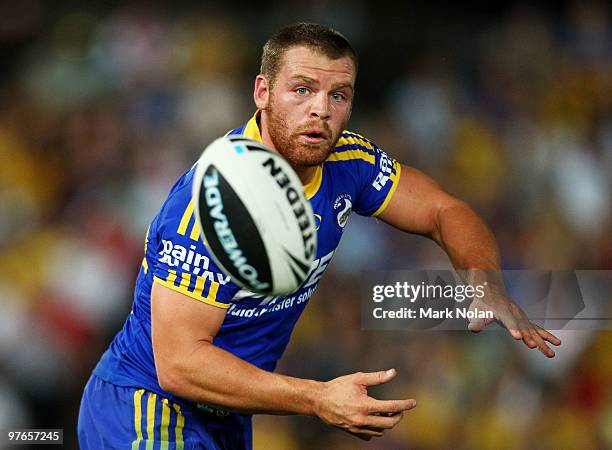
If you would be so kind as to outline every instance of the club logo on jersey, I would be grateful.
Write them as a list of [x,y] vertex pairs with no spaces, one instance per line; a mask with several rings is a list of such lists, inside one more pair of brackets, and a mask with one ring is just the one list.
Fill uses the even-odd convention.
[[229,277],[218,272],[209,271],[210,260],[208,256],[198,253],[195,245],[190,245],[189,250],[183,246],[176,244],[169,240],[162,240],[162,248],[159,254],[158,261],[165,264],[171,268],[179,267],[183,271],[205,278],[211,281],[216,281],[223,285],[229,281]]
[[315,223],[315,231],[318,231],[321,225],[322,221],[322,217],[320,214],[316,214],[316,213],[312,215],[314,215]]
[[338,196],[335,200],[333,206],[334,210],[336,213],[336,220],[338,225],[342,228],[344,228],[347,222],[350,215],[352,209],[352,205],[351,196],[345,193]]

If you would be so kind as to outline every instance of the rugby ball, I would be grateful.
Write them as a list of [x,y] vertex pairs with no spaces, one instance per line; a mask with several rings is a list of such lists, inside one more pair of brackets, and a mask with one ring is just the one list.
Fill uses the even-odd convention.
[[229,135],[213,141],[203,152],[196,165],[192,189],[196,218],[199,222],[203,241],[215,262],[237,284],[247,290],[268,295],[288,294],[296,290],[305,279],[316,254],[317,238],[313,213],[299,177],[283,157],[260,143],[240,135]]

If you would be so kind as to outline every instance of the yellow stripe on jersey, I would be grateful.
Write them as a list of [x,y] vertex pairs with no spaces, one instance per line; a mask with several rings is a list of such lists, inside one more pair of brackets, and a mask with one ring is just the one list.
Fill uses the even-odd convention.
[[321,185],[323,168],[322,165],[317,166],[314,174],[311,180],[304,186],[304,190],[306,197],[310,200],[318,191]]
[[363,150],[345,150],[347,151],[336,152],[332,153],[327,159],[326,161],[342,161],[360,159],[366,161],[371,164],[375,165],[375,156]]
[[200,236],[200,233],[201,229],[200,224],[198,220],[194,220],[194,223],[190,234],[190,238],[195,241],[199,240]]
[[144,257],[142,263],[145,275],[148,271],[148,263],[146,259],[146,255],[147,251],[148,243],[150,228],[150,224],[146,232],[144,248]]
[[[177,233],[181,235],[186,235],[187,230],[191,222],[193,217],[195,216],[194,212],[195,206],[193,199],[191,199],[185,210],[178,227]],[[195,241],[200,240],[200,233],[201,229],[200,225],[198,221],[194,219],[190,234],[190,238]]]
[[[196,277],[196,284],[193,293],[199,296],[202,296],[203,290],[206,284],[206,280],[202,277]],[[215,297],[216,299],[216,294]]]
[[346,129],[342,131],[342,135],[348,135],[351,137],[357,138],[367,142],[370,143],[370,142],[367,138],[360,134],[349,130],[347,130]]
[[165,281],[174,285],[174,283],[177,277],[176,271],[172,270],[169,270],[168,273],[169,273]]
[[180,406],[173,403],[173,407],[177,414],[177,420],[175,428],[175,432],[176,450],[184,450],[183,431],[185,419],[181,412]]
[[338,147],[345,145],[359,145],[364,147],[367,149],[374,151],[373,145],[362,136],[355,133],[345,131],[344,134],[350,134],[350,136],[341,136],[336,145]]
[[[154,281],[165,287],[194,299],[210,305],[224,309],[229,308],[229,305],[216,301],[217,294],[220,286],[218,282],[212,281],[207,281],[210,285],[209,292],[207,297],[203,297],[201,290],[198,294],[198,283],[201,283],[201,288],[203,292],[207,280],[202,277],[196,277],[196,288],[194,292],[190,292],[187,287],[183,287],[183,278],[181,278],[181,286],[176,286],[173,281],[169,281],[170,275],[167,280],[163,280],[155,275]],[[176,279],[176,273],[173,278]]]
[[[216,300],[214,299],[216,299],[220,284],[217,282],[212,281],[210,284],[208,299]],[[218,304],[222,305],[221,303]],[[219,302],[214,302],[217,303]]]
[[257,122],[257,117],[259,113],[259,109],[255,113],[247,123],[243,132],[243,135],[246,137],[254,140],[261,143],[262,139],[259,128]]
[[160,450],[168,450],[169,444],[169,431],[170,413],[170,409],[168,405],[168,399],[164,398],[161,400],[162,406],[162,415],[161,424],[160,439],[161,441]]
[[192,198],[188,204],[183,215],[178,228],[177,233],[181,235],[185,235],[189,223],[193,214],[194,208],[194,203]]
[[147,406],[147,431],[146,450],[153,450],[154,440],[155,414],[156,402],[157,394],[153,393],[149,393],[148,397]]
[[186,291],[189,291],[189,287],[191,283],[191,274],[186,272],[182,272],[181,275],[180,288],[182,288]]
[[372,215],[374,218],[383,212],[387,206],[396,190],[399,183],[401,172],[401,165],[395,160],[394,165],[395,172],[390,175],[389,179],[393,183],[383,202],[379,207]]
[[138,450],[140,442],[144,439],[143,438],[141,427],[142,412],[141,405],[141,400],[145,389],[141,389],[134,392],[134,410],[135,408],[134,417],[134,427],[136,434],[136,438],[132,444],[132,450]]

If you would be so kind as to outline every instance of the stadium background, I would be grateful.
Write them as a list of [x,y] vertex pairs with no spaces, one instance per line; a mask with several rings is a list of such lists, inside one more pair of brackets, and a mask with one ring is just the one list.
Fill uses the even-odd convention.
[[[0,427],[64,428],[66,448],[76,448],[75,430],[79,399],[86,377],[129,311],[134,278],[141,262],[144,231],[176,177],[190,166],[203,147],[217,136],[247,120],[253,111],[251,92],[261,46],[270,32],[289,22],[306,19],[335,26],[349,37],[362,57],[352,128],[370,137],[395,158],[428,172],[455,194],[467,200],[486,218],[501,243],[505,268],[611,269],[612,263],[611,215],[612,131],[612,28],[607,3],[578,1],[532,6],[512,2],[480,11],[429,2],[427,8],[387,1],[227,2],[213,7],[209,1],[170,6],[146,3],[94,2],[1,1],[0,7]],[[260,417],[255,421],[257,449],[612,449],[612,332],[559,332],[564,341],[555,361],[528,351],[501,333],[380,333],[360,331],[357,283],[361,270],[377,268],[446,268],[449,262],[433,242],[401,234],[382,224],[353,216],[337,256],[301,321],[279,370],[292,375],[328,379],[351,372],[397,367],[397,381],[375,393],[382,397],[411,396],[420,403],[388,437],[366,445],[311,418]]]

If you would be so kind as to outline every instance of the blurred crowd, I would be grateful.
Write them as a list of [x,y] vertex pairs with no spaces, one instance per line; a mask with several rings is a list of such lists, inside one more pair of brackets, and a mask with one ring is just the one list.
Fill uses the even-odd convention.
[[[247,121],[254,111],[251,94],[261,48],[270,32],[291,21],[309,20],[335,26],[353,42],[362,59],[351,129],[366,135],[398,160],[429,173],[449,191],[469,202],[488,221],[501,245],[504,268],[612,269],[612,14],[605,2],[567,2],[553,9],[512,5],[488,12],[432,11],[384,2],[301,2],[295,8],[283,4],[164,7],[134,3],[102,8],[23,0],[0,5],[0,244],[0,429],[13,427],[64,428],[66,448],[76,448],[75,427],[81,391],[91,370],[130,310],[133,283],[142,259],[145,230],[177,177],[188,169],[211,140]],[[445,254],[430,241],[397,232],[377,221],[353,216],[328,274],[304,314],[278,371],[296,376],[329,379],[351,372],[398,368],[398,380],[373,392],[380,397],[415,397],[419,404],[389,436],[366,445],[311,418],[257,417],[255,429],[256,448],[269,450],[312,449],[612,449],[612,333],[608,331],[559,331],[564,343],[554,361],[523,348],[504,333],[422,332],[368,332],[360,330],[358,279],[363,270],[386,268],[449,268]]]

